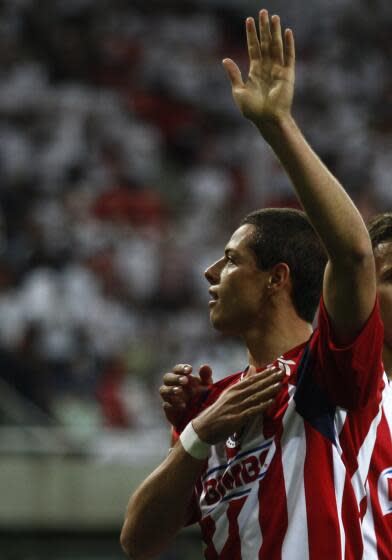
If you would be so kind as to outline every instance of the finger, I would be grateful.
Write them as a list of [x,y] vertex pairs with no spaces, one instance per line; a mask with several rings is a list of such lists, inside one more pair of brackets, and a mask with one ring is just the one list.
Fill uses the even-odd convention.
[[249,396],[242,401],[242,406],[246,409],[250,407],[255,406],[264,402],[272,398],[277,395],[280,391],[282,387],[282,383],[279,381],[263,390],[257,392]]
[[294,69],[295,63],[295,46],[294,37],[293,33],[291,29],[286,29],[284,37],[285,39],[285,66]]
[[276,371],[268,374],[268,376],[257,374],[250,377],[251,383],[242,386],[239,391],[241,394],[241,398],[244,399],[250,394],[254,394],[265,389],[282,380],[284,376],[284,372],[280,371]]
[[245,375],[243,379],[237,383],[234,387],[238,387],[239,388],[253,384],[260,379],[264,379],[269,377],[270,375],[281,371],[278,367],[274,365],[270,366],[259,372],[256,372],[255,366],[250,365],[247,370]]
[[207,386],[212,384],[213,383],[212,376],[212,370],[210,366],[206,364],[205,364],[200,367],[199,372],[200,379],[202,384]]
[[271,34],[270,29],[268,11],[264,9],[260,11],[259,16],[260,43],[261,56],[263,61],[269,59],[270,57]]
[[240,70],[234,61],[228,58],[227,58],[222,61],[229,78],[231,82],[232,88],[244,87],[244,85],[241,74]]
[[271,54],[272,58],[275,63],[283,65],[284,64],[283,47],[282,34],[281,29],[280,18],[276,15],[271,16],[271,34],[272,38],[271,45]]
[[159,388],[159,390],[160,396],[165,399],[168,398],[179,398],[183,400],[184,400],[184,396],[185,394],[183,388],[178,386],[170,386],[164,385]]
[[173,394],[171,389],[172,388],[165,385],[164,385],[159,388],[159,393],[162,398],[167,398],[165,397],[170,396]]
[[257,34],[255,23],[253,18],[247,18],[246,23],[246,30],[248,51],[249,57],[250,67],[250,71],[255,70],[255,67],[260,63],[261,59],[261,55],[260,46]]
[[162,404],[162,408],[164,409],[165,415],[168,411],[172,416],[177,415],[177,418],[182,415],[186,408],[185,404],[181,405],[173,405],[173,404],[166,401],[165,400]]
[[284,378],[285,374],[283,371],[278,369],[278,370],[274,371],[268,375],[266,376],[262,376],[255,378],[258,380],[254,383],[253,388],[253,390],[262,390],[262,388],[266,388],[274,384],[275,383],[279,382]]
[[189,399],[188,399],[183,395],[185,394],[176,394],[175,392],[168,390],[169,391],[160,390],[160,396],[163,402],[169,403],[171,405],[176,408],[182,408],[188,405],[187,404]]
[[170,386],[174,386],[187,385],[189,382],[190,376],[184,375],[180,375],[170,372],[168,373],[167,373],[163,376],[163,380],[164,384]]
[[282,378],[280,374],[276,373],[265,379],[262,379],[253,385],[248,387],[242,391],[241,396],[242,401],[243,401],[250,396],[255,395],[260,395],[260,399],[262,396],[264,391],[268,391],[270,388],[275,387],[276,384],[280,383]]
[[245,415],[247,420],[266,410],[275,402],[275,399],[270,399],[258,405],[251,407],[247,410]]
[[178,364],[173,367],[172,372],[177,374],[180,375],[189,375],[192,371],[192,366],[188,364]]

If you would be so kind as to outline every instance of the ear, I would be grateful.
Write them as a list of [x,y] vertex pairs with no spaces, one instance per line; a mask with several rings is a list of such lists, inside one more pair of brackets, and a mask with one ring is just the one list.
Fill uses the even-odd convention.
[[270,269],[270,275],[268,281],[268,289],[270,293],[274,293],[286,288],[290,287],[291,283],[291,277],[290,270],[289,266],[285,263],[278,263]]

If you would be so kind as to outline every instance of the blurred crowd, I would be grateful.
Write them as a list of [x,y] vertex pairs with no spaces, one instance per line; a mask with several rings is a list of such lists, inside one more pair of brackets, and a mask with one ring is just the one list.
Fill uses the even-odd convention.
[[133,427],[155,425],[163,421],[157,391],[162,374],[175,363],[212,364],[216,378],[240,369],[247,362],[240,345],[213,332],[208,319],[208,293],[202,270],[219,256],[232,230],[248,211],[263,206],[297,206],[290,184],[269,149],[264,147],[255,129],[237,113],[221,61],[226,56],[233,58],[247,72],[244,18],[264,6],[281,15],[283,25],[294,28],[297,48],[297,86],[294,114],[313,146],[350,192],[365,218],[392,207],[392,70],[392,3],[388,0],[315,0],[309,2],[224,0],[3,0],[0,9],[0,213],[1,227],[0,266],[0,377],[33,406],[42,421],[91,426]]

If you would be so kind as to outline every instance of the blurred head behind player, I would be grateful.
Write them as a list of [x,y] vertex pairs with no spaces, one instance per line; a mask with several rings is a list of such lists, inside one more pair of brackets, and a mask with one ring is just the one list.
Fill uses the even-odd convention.
[[372,243],[376,264],[377,284],[377,289],[379,297],[382,318],[384,323],[384,348],[383,357],[386,370],[389,376],[392,377],[392,212],[387,212],[379,215],[372,219],[368,225],[369,232]]
[[313,320],[321,293],[324,269],[327,259],[326,252],[304,213],[298,210],[282,208],[269,208],[255,211],[245,217],[238,228],[233,234],[225,249],[225,255],[206,270],[205,275],[211,286],[210,316],[213,327],[225,333],[246,336],[252,332],[259,333],[266,326],[270,331],[286,322],[310,324]]

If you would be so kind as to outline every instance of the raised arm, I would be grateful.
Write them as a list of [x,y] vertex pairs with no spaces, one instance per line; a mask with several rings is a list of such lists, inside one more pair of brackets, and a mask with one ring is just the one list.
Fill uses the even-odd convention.
[[259,13],[259,41],[254,20],[248,17],[246,27],[250,66],[248,79],[244,84],[238,67],[230,58],[223,61],[231,82],[233,97],[241,113],[253,122],[276,154],[291,180],[302,206],[326,248],[329,258],[325,273],[323,290],[324,302],[333,326],[336,342],[343,344],[349,343],[361,329],[373,309],[376,292],[375,267],[370,240],[364,223],[358,211],[349,197],[337,180],[329,171],[307,143],[292,116],[291,111],[294,90],[295,64],[295,51],[293,33],[287,28],[282,39],[280,17],[272,16],[270,21],[266,9]]

